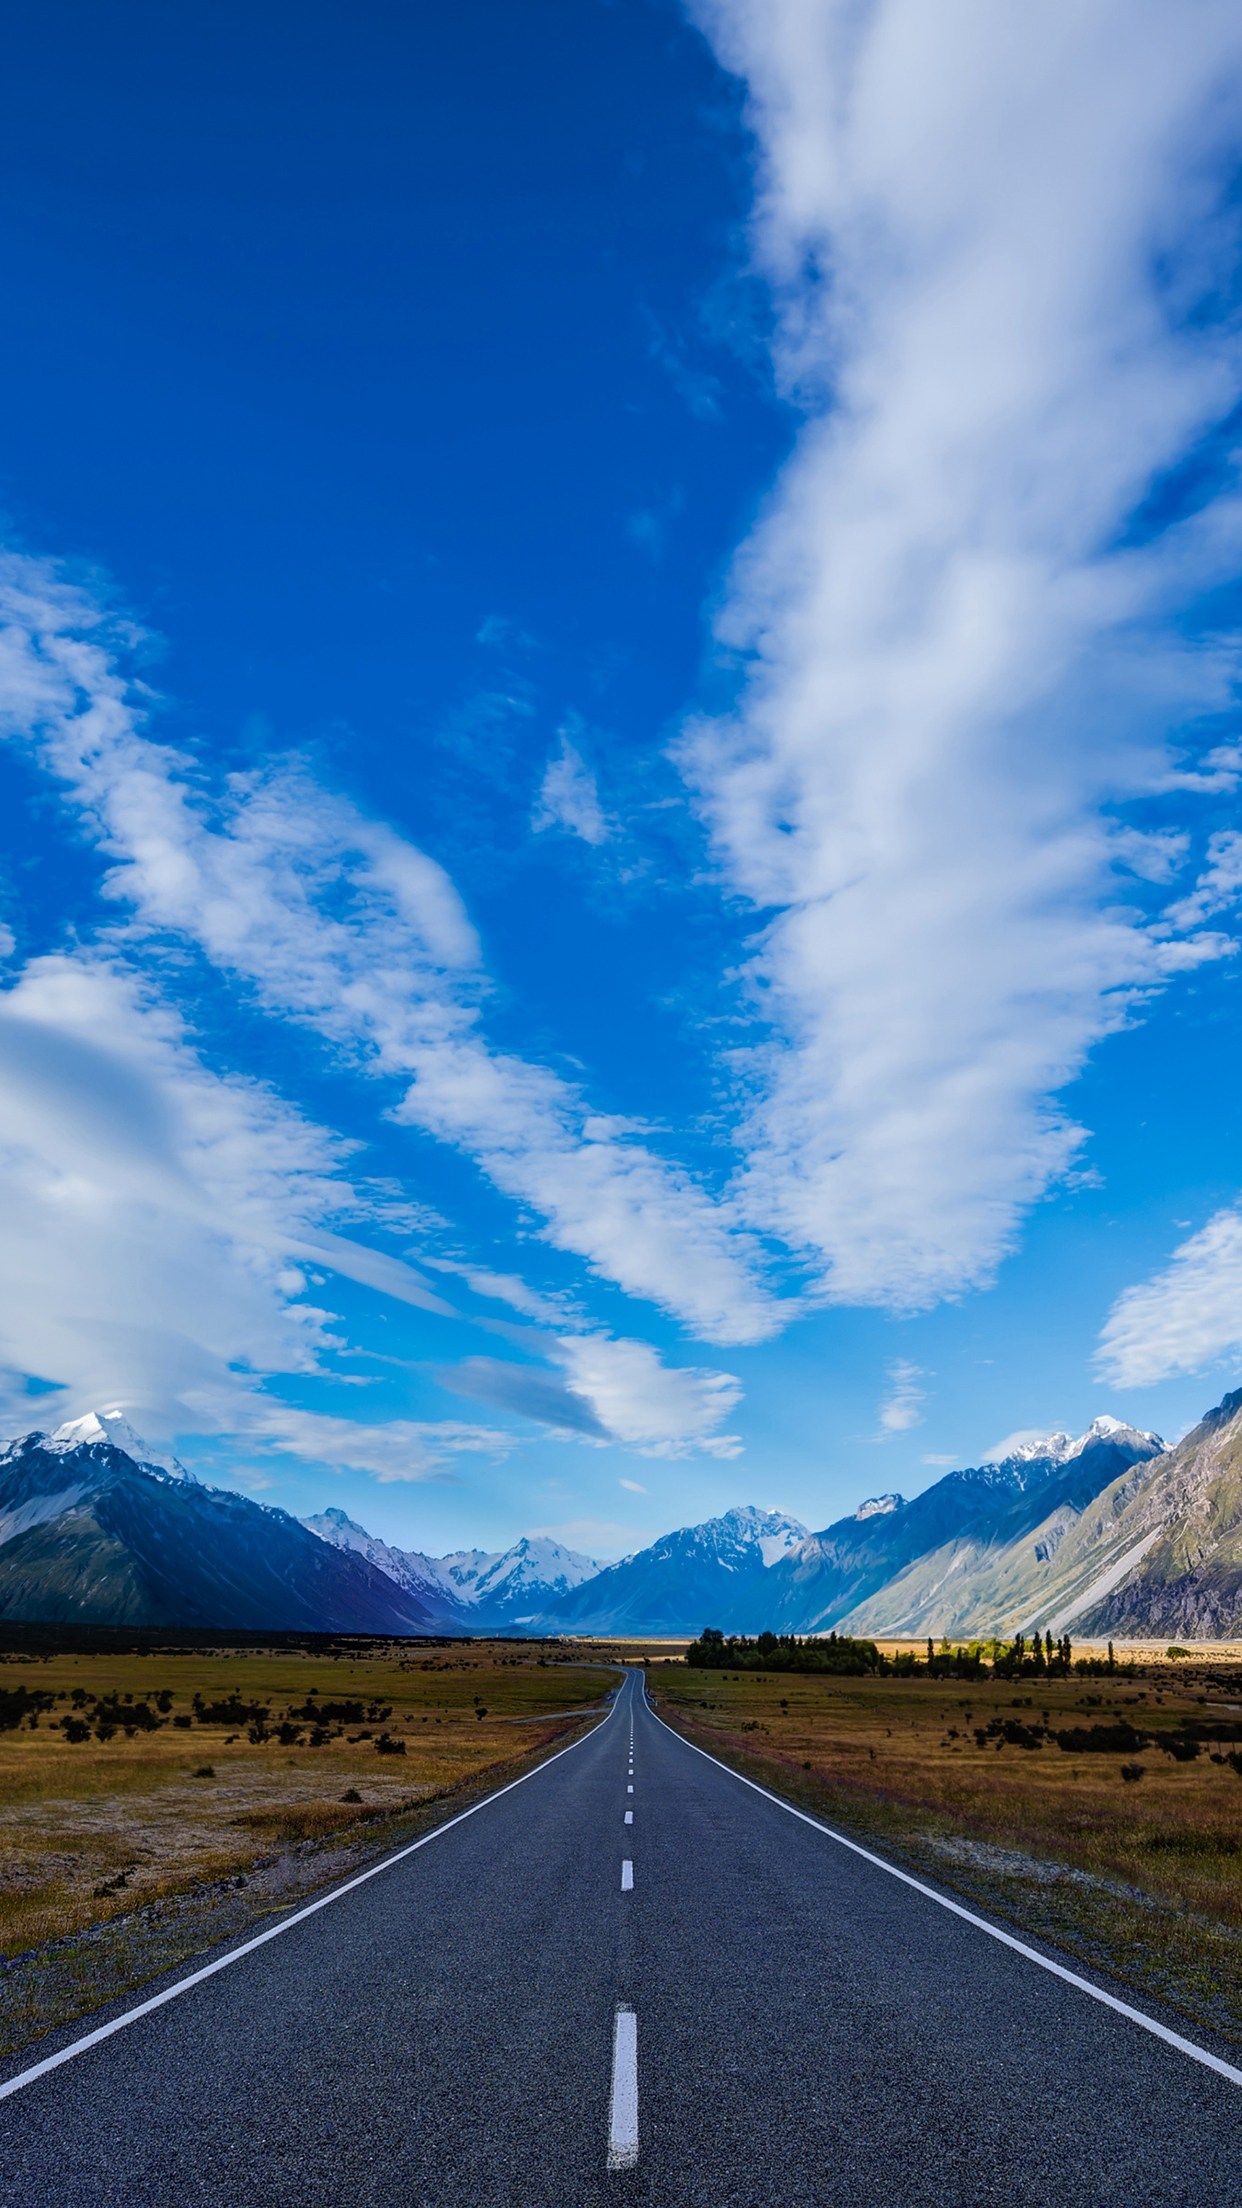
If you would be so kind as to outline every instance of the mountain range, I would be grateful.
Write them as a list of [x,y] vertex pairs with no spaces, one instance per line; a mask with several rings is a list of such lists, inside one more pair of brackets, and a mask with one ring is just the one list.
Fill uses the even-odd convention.
[[460,1551],[440,1558],[383,1542],[335,1506],[307,1519],[201,1483],[175,1458],[149,1448],[119,1411],[94,1412],[50,1434],[30,1433],[0,1452],[0,1620],[314,1630],[388,1634],[556,1633],[679,1636],[713,1623],[726,1630],[847,1631],[879,1636],[987,1635],[1037,1627],[1084,1636],[1210,1638],[1242,1635],[1242,1392],[1227,1397],[1172,1449],[1155,1435],[1102,1416],[1077,1437],[1055,1433],[988,1464],[950,1472],[912,1500],[884,1493],[818,1532],[781,1513],[745,1506],[670,1533],[621,1561],[602,1564],[543,1536],[524,1537],[504,1552]]

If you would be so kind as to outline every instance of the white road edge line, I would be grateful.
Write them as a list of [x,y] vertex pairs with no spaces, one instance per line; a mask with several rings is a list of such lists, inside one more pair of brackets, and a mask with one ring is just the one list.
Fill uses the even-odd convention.
[[628,1892],[633,1890],[634,1882],[633,1865],[632,1860],[626,1859],[622,1861],[621,1872],[621,1892]]
[[644,1688],[644,1703],[650,1716],[686,1748],[708,1760],[725,1773],[819,1833],[1073,1987],[1136,2024],[1196,2062],[1242,2087],[1242,2069],[1238,2068],[1044,1954],[856,1842],[743,1775],[680,1734],[663,1720],[647,1701]]
[[605,1727],[619,1703],[617,1698],[599,1723],[574,1742],[438,1826],[228,1952],[9,2079],[0,2081],[0,2101],[15,2093],[225,1969],[435,1841],[584,1744]]
[[637,2019],[633,2009],[621,2005],[615,2012],[607,2164],[609,2170],[632,2169],[638,2162],[638,2100]]

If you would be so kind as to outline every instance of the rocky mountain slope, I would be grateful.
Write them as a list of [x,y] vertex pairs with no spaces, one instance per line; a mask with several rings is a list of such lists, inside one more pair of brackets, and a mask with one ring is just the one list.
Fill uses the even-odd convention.
[[465,1632],[520,1630],[538,1623],[553,1612],[559,1600],[599,1572],[599,1564],[546,1536],[523,1537],[504,1552],[464,1551],[437,1558],[385,1544],[335,1507],[303,1522],[309,1530],[333,1545],[365,1556],[406,1589]]
[[0,1452],[0,1618],[130,1625],[190,1625],[395,1633],[555,1632],[678,1636],[712,1623],[730,1631],[841,1629],[875,1635],[987,1635],[1037,1627],[1086,1635],[1193,1639],[1242,1635],[1242,1391],[1224,1400],[1176,1448],[1114,1419],[1097,1419],[1081,1436],[1053,1435],[996,1463],[949,1473],[911,1501],[886,1493],[817,1533],[782,1514],[742,1506],[698,1525],[676,1529],[620,1562],[603,1567],[546,1537],[525,1537],[501,1553],[472,1550],[438,1558],[386,1544],[335,1506],[304,1522],[233,1492],[203,1487],[176,1459],[149,1449],[117,1410],[90,1414],[50,1435],[30,1434]]
[[405,1634],[438,1629],[438,1620],[423,1602],[361,1556],[340,1552],[317,1540],[295,1518],[227,1490],[210,1489],[157,1461],[135,1435],[133,1456],[110,1437],[106,1421],[61,1429],[51,1436],[32,1432],[0,1452],[0,1617],[8,1620],[139,1626],[175,1625]]
[[[816,1611],[815,1623],[873,1635],[1011,1632],[1030,1625],[1058,1600],[1063,1577],[1057,1554],[1084,1509],[1110,1484],[1160,1456],[1160,1437],[1101,1417],[1076,1438],[1056,1433],[1000,1462],[949,1474],[877,1527],[864,1525],[850,1552],[839,1525],[818,1539],[834,1551],[830,1602]],[[846,1593],[841,1580],[841,1549],[867,1559]],[[803,1583],[800,1598],[823,1590]]]
[[700,1629],[702,1623],[724,1621],[734,1630],[760,1629],[771,1621],[771,1588],[778,1565],[798,1551],[807,1538],[807,1528],[784,1515],[744,1506],[698,1525],[671,1532],[647,1548],[605,1569],[556,1603],[551,1615],[561,1631],[661,1635]]
[[1066,1548],[1076,1578],[1071,1610],[1078,1631],[1088,1634],[1183,1639],[1242,1637],[1242,1393],[1228,1395],[1173,1449],[1108,1489],[1085,1511]]

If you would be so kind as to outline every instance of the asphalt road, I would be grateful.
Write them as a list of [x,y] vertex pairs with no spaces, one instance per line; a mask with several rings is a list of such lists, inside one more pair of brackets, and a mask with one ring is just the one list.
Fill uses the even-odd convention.
[[[185,1991],[0,2099],[0,2201],[12,2208],[537,2208],[1104,2208],[1230,2208],[1242,2198],[1242,2089],[746,1786],[659,1725],[630,1673],[608,1717],[584,1740],[434,1838]],[[27,2052],[28,2065],[75,2043],[71,2030]]]

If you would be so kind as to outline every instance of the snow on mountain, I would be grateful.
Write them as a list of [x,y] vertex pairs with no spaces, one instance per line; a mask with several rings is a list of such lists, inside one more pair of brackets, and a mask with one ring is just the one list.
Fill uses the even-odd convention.
[[523,1624],[538,1620],[553,1602],[594,1575],[600,1568],[593,1559],[572,1551],[548,1536],[523,1537],[504,1552],[458,1551],[437,1559],[416,1551],[401,1550],[371,1535],[338,1508],[332,1508],[304,1522],[308,1529],[333,1545],[360,1553],[411,1593],[450,1612],[470,1612],[459,1621],[478,1631],[487,1623]]
[[451,1616],[459,1599],[446,1583],[435,1562],[416,1551],[404,1551],[371,1534],[338,1506],[330,1506],[324,1512],[301,1521],[308,1530],[334,1547],[359,1555],[433,1610]]
[[1005,1470],[1029,1464],[1058,1465],[1076,1458],[1094,1444],[1109,1443],[1132,1444],[1146,1452],[1163,1450],[1164,1444],[1159,1435],[1139,1429],[1109,1414],[1097,1415],[1080,1435],[1074,1436],[1060,1430],[1043,1434],[1030,1434],[988,1459],[983,1469]]
[[857,1521],[865,1521],[872,1518],[888,1515],[904,1507],[904,1497],[897,1492],[890,1492],[865,1500],[855,1512],[854,1516]]
[[801,1549],[808,1536],[805,1526],[782,1514],[742,1505],[701,1524],[667,1533],[647,1548],[603,1569],[556,1604],[556,1620],[574,1631],[676,1634],[718,1623],[751,1630],[768,1623],[769,1598],[765,1591],[770,1574],[778,1574]]
[[108,1444],[120,1450],[144,1469],[157,1471],[177,1480],[194,1482],[195,1476],[172,1454],[152,1447],[137,1433],[119,1406],[89,1412],[78,1419],[64,1423],[44,1439],[44,1447],[51,1453],[64,1454],[83,1446]]
[[226,1489],[206,1488],[171,1460],[150,1451],[118,1412],[106,1412],[69,1422],[52,1436],[29,1434],[0,1453],[0,1617],[15,1621],[127,1626],[281,1629],[321,1632],[415,1634],[442,1630],[443,1598],[434,1609],[362,1555],[322,1543],[288,1513]]
[[545,1610],[549,1601],[566,1594],[596,1576],[601,1568],[595,1560],[570,1550],[548,1536],[523,1537],[508,1550],[487,1562],[474,1579],[471,1600],[480,1611],[537,1612]]

